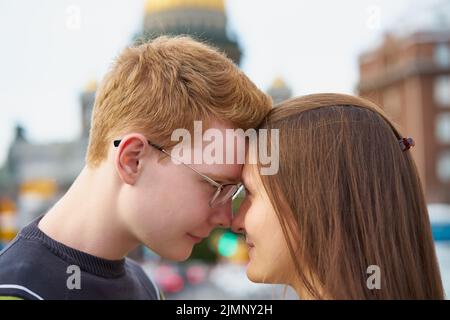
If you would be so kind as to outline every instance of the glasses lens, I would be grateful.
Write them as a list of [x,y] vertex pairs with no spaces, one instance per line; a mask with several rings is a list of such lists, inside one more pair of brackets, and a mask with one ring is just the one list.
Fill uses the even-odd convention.
[[245,189],[243,184],[239,184],[235,192],[232,197],[233,200],[235,200],[243,191]]
[[224,204],[232,198],[238,190],[240,186],[241,185],[224,185],[219,194],[211,201],[211,207],[216,207],[220,206]]

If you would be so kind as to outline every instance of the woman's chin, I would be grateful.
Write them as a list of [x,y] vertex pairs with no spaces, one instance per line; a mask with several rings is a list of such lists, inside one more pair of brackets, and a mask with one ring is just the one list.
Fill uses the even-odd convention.
[[262,282],[260,278],[261,277],[258,277],[252,273],[252,272],[247,269],[247,270],[246,274],[248,279],[253,282],[256,283],[260,283]]
[[264,272],[261,271],[263,270],[258,270],[261,268],[259,268],[250,260],[249,264],[247,265],[246,274],[249,280],[256,283],[269,283],[271,282],[267,282],[267,273],[265,278],[264,276]]

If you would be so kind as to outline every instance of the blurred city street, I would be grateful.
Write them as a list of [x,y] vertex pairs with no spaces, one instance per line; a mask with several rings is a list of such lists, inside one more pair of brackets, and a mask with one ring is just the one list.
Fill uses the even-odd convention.
[[[201,270],[202,276],[194,280],[193,277],[186,276],[192,266],[187,268],[180,265],[163,265],[148,263],[143,265],[144,269],[155,277],[161,289],[166,290],[165,297],[172,300],[196,299],[217,300],[234,300],[243,299],[254,300],[258,299],[269,300],[281,299],[292,300],[297,300],[298,296],[292,288],[284,285],[257,284],[249,281],[246,275],[246,266],[241,264],[236,264],[223,262],[215,265],[209,265],[201,263],[196,263],[195,267]],[[173,273],[167,273],[165,278],[160,277],[161,268],[165,269],[170,268]]]

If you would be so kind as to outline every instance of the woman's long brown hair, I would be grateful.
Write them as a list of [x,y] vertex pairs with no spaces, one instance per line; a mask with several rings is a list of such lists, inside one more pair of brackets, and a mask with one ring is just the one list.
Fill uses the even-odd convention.
[[[286,101],[273,108],[260,128],[279,129],[279,141],[280,163],[278,175],[261,176],[263,184],[272,202],[282,226],[295,267],[295,276],[313,298],[349,299],[443,299],[443,289],[432,237],[425,199],[415,164],[409,151],[402,152],[398,140],[402,137],[394,125],[380,108],[370,101],[357,97],[339,94],[314,94]],[[381,273],[381,289],[369,289],[366,282],[369,276],[367,270],[370,265],[379,266]]]

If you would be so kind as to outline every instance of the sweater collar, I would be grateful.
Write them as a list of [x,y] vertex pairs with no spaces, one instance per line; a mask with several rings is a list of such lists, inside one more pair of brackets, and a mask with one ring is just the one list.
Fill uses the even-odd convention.
[[26,239],[29,239],[38,241],[45,246],[55,255],[59,257],[68,263],[79,266],[82,270],[95,275],[106,278],[113,278],[121,276],[125,273],[125,259],[117,260],[110,260],[98,257],[65,245],[51,238],[38,228],[38,222],[42,219],[43,215],[42,215],[20,231],[19,236]]

